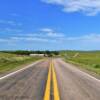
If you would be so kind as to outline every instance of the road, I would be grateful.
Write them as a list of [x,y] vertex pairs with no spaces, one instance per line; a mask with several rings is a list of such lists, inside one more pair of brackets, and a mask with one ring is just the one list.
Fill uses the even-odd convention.
[[[25,69],[12,74],[5,76],[7,77],[0,78],[0,100],[100,100],[100,80],[97,79],[84,72],[81,71],[73,65],[66,63],[60,59],[52,59],[54,60],[49,60],[41,61],[35,64],[30,67],[28,67]],[[46,98],[45,96],[46,93]],[[47,99],[44,99],[45,98]],[[53,99],[50,99],[51,98]]]
[[100,80],[97,79],[89,75],[84,72],[81,71],[74,66],[70,64],[66,63],[63,61],[59,59],[55,60],[55,62],[56,75],[57,75],[59,89],[60,95],[61,100],[100,100]]
[[1,80],[0,81],[0,100],[42,100],[44,94],[43,91],[44,91],[47,77],[49,64],[49,61],[42,61],[38,63],[27,69],[17,73],[9,77],[5,78]]

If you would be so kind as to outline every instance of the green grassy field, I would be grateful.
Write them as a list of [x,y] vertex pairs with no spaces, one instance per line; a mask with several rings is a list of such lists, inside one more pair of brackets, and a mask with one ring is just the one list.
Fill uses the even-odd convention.
[[67,61],[71,62],[75,64],[80,65],[80,67],[81,67],[88,70],[100,75],[100,51],[62,51],[61,54],[65,59]]
[[34,58],[29,56],[15,55],[17,54],[4,53],[0,52],[0,74],[13,70],[21,67],[24,65],[26,65],[37,60],[42,59],[39,57],[34,57]]

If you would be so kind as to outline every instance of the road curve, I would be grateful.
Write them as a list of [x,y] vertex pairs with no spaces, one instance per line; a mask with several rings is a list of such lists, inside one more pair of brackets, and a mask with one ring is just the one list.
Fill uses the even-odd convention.
[[61,100],[100,100],[100,80],[97,79],[89,75],[84,72],[80,71],[79,69],[74,66],[70,64],[66,63],[60,59],[56,59],[55,61],[54,59],[54,63],[57,77],[59,90]]
[[47,78],[48,71],[49,65],[49,60],[47,61],[42,61],[38,63],[33,66],[26,69],[13,75],[11,75],[11,76],[4,79],[0,80],[0,100],[42,100],[43,98],[44,93],[45,89],[45,86]]

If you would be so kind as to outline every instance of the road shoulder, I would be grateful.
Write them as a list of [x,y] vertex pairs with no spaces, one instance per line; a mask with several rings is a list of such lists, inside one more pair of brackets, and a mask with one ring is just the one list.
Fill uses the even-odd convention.
[[38,60],[30,63],[29,65],[29,63],[22,65],[19,67],[14,69],[2,74],[0,74],[0,80],[1,80],[12,75],[22,71],[28,68],[33,66],[34,65],[35,65],[44,61],[44,59],[40,60]]
[[69,60],[61,59],[65,62],[68,63],[73,66],[86,73],[100,80],[100,75],[96,74],[96,73],[86,69],[82,67],[81,66],[81,65],[72,61],[67,61]]

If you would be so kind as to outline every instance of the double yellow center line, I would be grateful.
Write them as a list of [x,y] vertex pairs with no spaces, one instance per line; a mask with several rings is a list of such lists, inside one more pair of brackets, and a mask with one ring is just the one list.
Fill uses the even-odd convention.
[[50,93],[51,89],[51,77],[52,75],[53,85],[53,90],[54,96],[54,100],[60,100],[60,98],[58,88],[57,80],[55,71],[54,66],[53,60],[52,62],[51,60],[50,65],[48,75],[47,81],[46,88],[44,96],[44,100],[51,100],[50,94],[52,93]]

